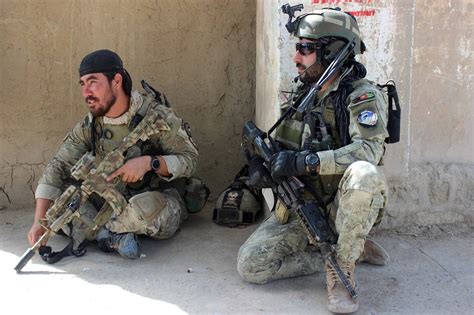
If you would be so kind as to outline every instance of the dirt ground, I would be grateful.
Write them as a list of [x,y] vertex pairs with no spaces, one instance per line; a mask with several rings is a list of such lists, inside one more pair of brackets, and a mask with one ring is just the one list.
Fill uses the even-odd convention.
[[[239,247],[258,225],[240,229],[232,229],[215,225],[211,220],[211,204],[204,211],[190,217],[176,236],[167,241],[155,241],[144,238],[140,239],[144,257],[134,261],[126,260],[115,254],[102,253],[94,246],[90,246],[86,255],[80,258],[66,258],[54,265],[45,265],[38,256],[25,266],[23,273],[17,274],[13,269],[20,257],[27,248],[26,234],[32,222],[33,209],[10,210],[6,209],[0,210],[0,269],[2,309],[9,310],[20,308],[27,312],[59,311],[76,314],[87,312],[97,313],[104,310],[111,314],[124,314],[134,312],[152,312],[160,314],[179,313],[216,313],[267,314],[281,313],[304,314],[327,314],[326,305],[325,276],[321,274],[277,281],[264,285],[248,284],[241,279],[236,270],[236,258]],[[463,224],[418,227],[414,226],[376,232],[373,237],[388,250],[392,259],[389,265],[382,267],[360,264],[356,269],[359,294],[359,314],[470,314],[474,312],[473,303],[474,269],[473,227]],[[65,242],[64,238],[56,237],[50,241],[57,251]]]

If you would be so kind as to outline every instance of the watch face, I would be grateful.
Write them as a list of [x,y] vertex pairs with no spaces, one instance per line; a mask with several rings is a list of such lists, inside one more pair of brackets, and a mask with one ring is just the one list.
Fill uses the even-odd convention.
[[318,160],[317,156],[313,154],[309,154],[308,156],[307,154],[306,161],[307,165],[315,166],[313,165],[317,164]]
[[158,158],[154,157],[153,156],[151,163],[152,170],[156,171],[158,170],[160,166],[160,162]]

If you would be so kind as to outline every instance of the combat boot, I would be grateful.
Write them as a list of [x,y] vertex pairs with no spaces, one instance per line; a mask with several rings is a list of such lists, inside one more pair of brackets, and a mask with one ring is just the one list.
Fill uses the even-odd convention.
[[139,245],[137,237],[134,233],[116,233],[112,232],[105,228],[102,228],[99,232],[96,239],[97,239],[99,249],[105,252],[118,252],[122,257],[130,259],[135,259],[139,257]]
[[[336,272],[332,266],[327,261],[325,265],[326,273],[328,300],[328,308],[330,312],[337,313],[351,313],[357,311],[358,307],[358,300],[351,297],[349,293],[340,280]],[[355,288],[355,279],[354,275],[355,267],[355,263],[344,263],[338,262],[341,269],[346,276],[350,284]]]
[[367,239],[364,245],[364,249],[357,261],[359,263],[365,262],[370,264],[383,266],[388,264],[390,261],[390,257],[389,255],[382,246],[378,244],[373,240]]

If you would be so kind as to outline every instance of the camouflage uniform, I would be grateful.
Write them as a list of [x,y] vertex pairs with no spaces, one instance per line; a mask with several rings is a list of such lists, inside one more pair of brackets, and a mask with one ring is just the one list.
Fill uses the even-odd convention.
[[[120,233],[130,232],[146,235],[158,239],[169,238],[176,232],[181,222],[188,218],[185,204],[174,184],[179,182],[179,178],[190,177],[195,170],[198,154],[197,149],[183,120],[177,116],[174,110],[158,103],[150,95],[132,91],[129,110],[118,118],[98,117],[95,121],[95,129],[99,138],[96,142],[96,153],[99,158],[104,158],[106,154],[114,150],[130,132],[128,126],[131,120],[144,104],[148,105],[148,111],[155,110],[169,126],[169,130],[152,136],[144,143],[138,144],[129,152],[135,152],[134,157],[144,155],[161,155],[166,162],[171,177],[164,177],[153,174],[150,182],[140,187],[140,183],[127,185],[121,191],[129,203],[127,207],[118,217],[114,217],[106,223],[106,227],[113,232]],[[73,165],[87,152],[92,150],[91,132],[92,126],[92,117],[89,113],[65,138],[57,153],[46,167],[36,190],[35,197],[54,200],[73,182],[70,171]],[[88,200],[80,210],[92,219],[98,211]],[[84,224],[75,219],[73,233],[83,233]]]
[[[338,89],[340,78],[331,84],[327,90],[318,97],[319,101],[313,110],[322,114],[325,123],[329,125],[332,132],[333,149],[316,152],[320,159],[320,174],[309,178],[327,201],[336,192],[334,199],[328,206],[330,224],[339,236],[336,248],[338,262],[355,262],[363,251],[365,239],[374,225],[380,222],[387,199],[387,188],[383,174],[376,166],[380,164],[384,151],[384,141],[388,134],[387,130],[388,110],[386,96],[373,84],[367,80],[362,79],[352,83],[354,89],[345,100],[349,114],[349,134],[352,141],[347,145],[341,146],[335,122],[333,99],[327,95]],[[276,210],[249,238],[240,248],[238,256],[238,271],[245,280],[255,283],[263,283],[282,278],[311,274],[324,271],[324,260],[315,246],[308,245],[308,238],[294,214],[285,214],[286,210],[278,201]],[[287,149],[300,150],[305,128],[297,119],[292,121],[285,121],[277,133],[277,138]],[[359,120],[364,110],[377,114],[376,124],[372,126],[362,125]],[[295,132],[294,125],[301,125],[300,132]],[[294,128],[286,133],[284,128]]]

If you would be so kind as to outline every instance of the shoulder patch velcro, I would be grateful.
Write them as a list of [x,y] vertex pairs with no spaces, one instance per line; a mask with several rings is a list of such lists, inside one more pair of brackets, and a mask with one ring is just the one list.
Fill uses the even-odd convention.
[[357,120],[361,125],[371,126],[375,126],[377,123],[377,114],[373,112],[368,110],[364,110],[358,115]]
[[360,97],[355,98],[352,102],[354,104],[370,100],[374,98],[375,98],[375,94],[372,92],[368,92],[364,94],[359,96]]

